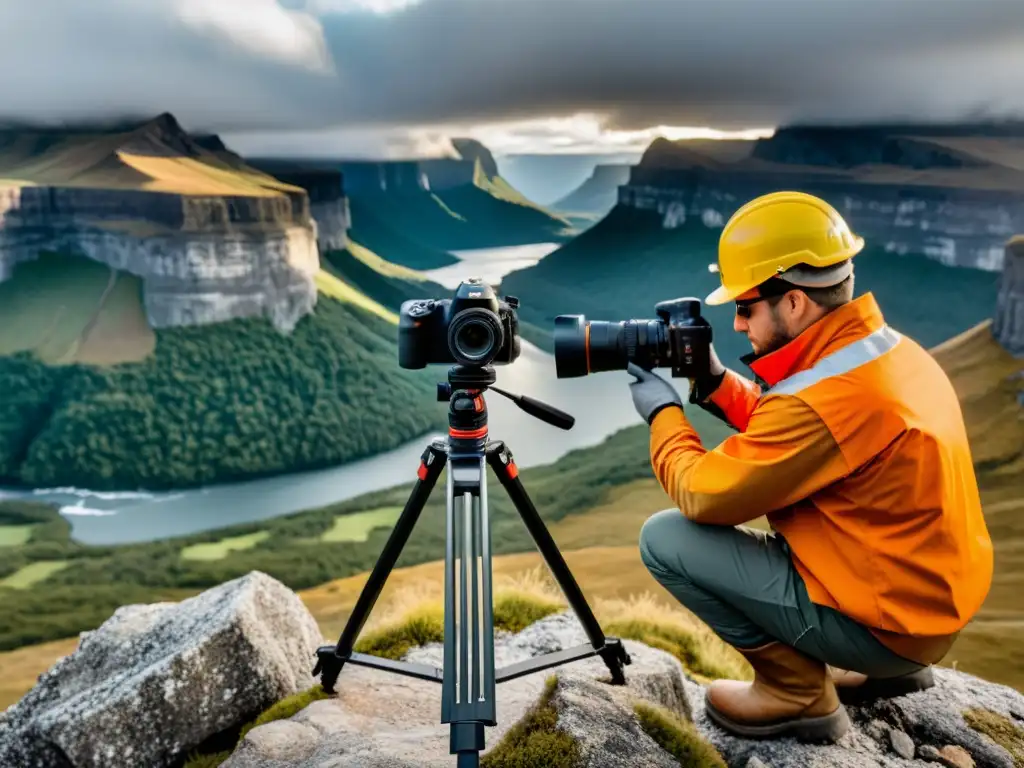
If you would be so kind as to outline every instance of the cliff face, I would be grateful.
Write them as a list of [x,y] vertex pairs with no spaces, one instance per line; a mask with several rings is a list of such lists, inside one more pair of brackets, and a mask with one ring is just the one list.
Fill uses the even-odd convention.
[[8,279],[17,263],[34,259],[44,250],[79,254],[143,278],[143,303],[153,328],[201,324],[265,314],[279,330],[287,331],[316,305],[315,276],[319,266],[315,226],[307,193],[247,167],[228,152],[210,151],[187,135],[168,114],[140,126],[93,132],[24,131],[0,133],[0,280]]
[[1024,356],[1024,236],[1019,236],[1012,239],[1006,246],[1006,254],[995,317],[993,323],[993,332],[1000,343],[1014,355]]
[[351,213],[346,191],[344,175],[340,169],[288,160],[249,161],[252,166],[283,182],[305,190],[310,202],[310,213],[316,225],[316,238],[320,253],[345,249],[349,244],[348,232],[351,227]]
[[946,264],[998,271],[1002,266],[1005,240],[1024,229],[1024,128],[1019,135],[976,135],[966,131],[932,129],[922,136],[912,135],[913,126],[897,128],[832,129],[798,128],[781,130],[771,138],[748,143],[723,142],[721,148],[687,142],[655,141],[619,192],[618,203],[634,208],[658,211],[666,228],[673,228],[696,216],[708,227],[721,227],[736,209],[755,196],[782,189],[794,189],[819,195],[835,206],[859,233],[895,253],[920,252]]

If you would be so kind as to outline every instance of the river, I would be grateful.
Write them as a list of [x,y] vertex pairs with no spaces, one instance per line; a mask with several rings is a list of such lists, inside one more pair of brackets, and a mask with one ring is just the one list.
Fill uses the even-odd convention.
[[[433,435],[424,435],[387,453],[333,468],[173,492],[98,492],[75,488],[53,488],[24,492],[0,491],[0,498],[28,498],[57,504],[72,526],[72,538],[87,544],[112,544],[158,540],[278,516],[305,509],[318,507],[414,480],[420,455]],[[587,377],[562,380],[555,378],[554,357],[523,340],[521,357],[510,366],[496,366],[497,386],[515,393],[527,394],[577,417],[574,427],[566,432],[523,413],[516,405],[495,392],[486,396],[491,437],[505,441],[521,468],[549,463],[575,449],[595,445],[617,429],[639,423],[627,386],[631,378],[624,372],[609,372]],[[494,282],[509,272],[535,264],[555,247],[554,243],[457,252],[462,263],[426,273],[446,288],[454,288],[462,278],[476,274]],[[446,368],[438,367],[439,382],[446,374]],[[443,413],[447,404],[438,402],[436,407]],[[502,492],[492,474],[488,480]],[[444,493],[443,483],[433,493]]]

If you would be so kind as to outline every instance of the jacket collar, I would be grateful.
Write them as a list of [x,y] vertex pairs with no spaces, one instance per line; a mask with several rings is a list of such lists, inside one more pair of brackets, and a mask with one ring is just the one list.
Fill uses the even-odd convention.
[[773,387],[784,379],[811,367],[823,357],[831,354],[841,348],[866,336],[882,327],[885,320],[872,293],[866,293],[825,315],[784,346],[765,355],[748,354],[740,358],[767,387]]

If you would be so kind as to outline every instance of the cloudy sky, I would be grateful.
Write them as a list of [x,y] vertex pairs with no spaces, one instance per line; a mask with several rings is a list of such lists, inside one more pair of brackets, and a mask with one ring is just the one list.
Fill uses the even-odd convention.
[[479,137],[497,152],[612,152],[640,150],[657,134],[677,137],[733,130],[756,136],[789,121],[939,120],[988,115],[1024,115],[1024,1],[1014,0],[4,0],[0,5],[0,120],[78,120],[173,112],[188,129],[220,131],[239,151],[394,156],[443,153],[452,133]]

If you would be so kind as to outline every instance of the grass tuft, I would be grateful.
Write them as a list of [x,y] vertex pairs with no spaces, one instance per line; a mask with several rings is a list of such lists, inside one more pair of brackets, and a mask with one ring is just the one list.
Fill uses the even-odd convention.
[[964,711],[963,715],[965,722],[973,729],[989,738],[1007,751],[1013,759],[1015,768],[1024,768],[1024,729],[1003,715],[986,709],[975,708]]
[[[398,660],[412,648],[430,643],[443,641],[444,625],[443,602],[434,589],[421,586],[405,590],[394,597],[387,612],[364,632],[355,646],[356,651]],[[495,630],[517,632],[544,617],[564,609],[564,603],[536,569],[498,583],[494,588],[493,609]]]
[[695,680],[705,685],[715,679],[753,680],[753,672],[748,662],[734,649],[719,638],[702,622],[681,608],[668,608],[648,592],[627,599],[598,601],[595,611],[606,633],[611,636],[633,640],[665,651],[675,657]]
[[633,707],[641,728],[663,749],[675,758],[682,768],[727,768],[727,764],[720,753],[700,735],[693,723],[689,722],[665,708],[644,702],[637,702]]
[[252,728],[274,721],[290,718],[313,702],[330,697],[318,683],[309,689],[285,698],[270,707],[241,729],[238,741],[241,742]]
[[582,758],[578,744],[571,735],[557,728],[558,713],[551,702],[557,686],[557,676],[552,676],[547,679],[545,688],[537,704],[527,712],[525,716],[509,730],[501,741],[480,758],[481,768],[534,768],[541,766],[548,768],[579,768],[582,764]]

